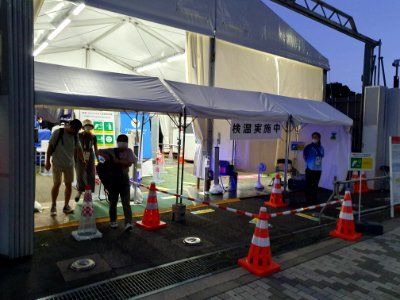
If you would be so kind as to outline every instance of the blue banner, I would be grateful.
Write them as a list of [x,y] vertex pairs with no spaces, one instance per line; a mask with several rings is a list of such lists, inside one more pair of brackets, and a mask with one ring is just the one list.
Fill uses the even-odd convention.
[[[138,121],[136,125],[136,113],[132,113],[120,112],[120,130],[122,134],[128,134],[136,130],[141,130],[142,124],[142,113],[138,113]],[[150,124],[150,118],[148,113],[144,113],[143,141],[142,158],[144,159],[148,159],[152,157],[151,137]]]

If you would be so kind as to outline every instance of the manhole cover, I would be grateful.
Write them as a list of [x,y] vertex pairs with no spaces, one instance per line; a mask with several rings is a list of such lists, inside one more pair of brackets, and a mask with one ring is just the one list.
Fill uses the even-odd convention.
[[201,239],[198,237],[188,237],[184,239],[183,242],[184,243],[190,245],[195,245],[201,243]]
[[85,271],[93,269],[96,265],[95,261],[91,259],[79,259],[71,264],[70,268],[75,271]]

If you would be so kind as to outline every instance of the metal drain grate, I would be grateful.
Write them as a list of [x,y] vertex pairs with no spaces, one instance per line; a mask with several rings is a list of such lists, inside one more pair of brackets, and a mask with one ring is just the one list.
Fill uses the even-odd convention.
[[223,271],[237,265],[237,259],[245,256],[247,252],[247,248],[243,247],[237,247],[191,258],[153,268],[118,277],[72,290],[62,293],[43,298],[43,300],[76,300],[85,299],[102,300],[127,299],[146,294],[183,283],[199,277]]

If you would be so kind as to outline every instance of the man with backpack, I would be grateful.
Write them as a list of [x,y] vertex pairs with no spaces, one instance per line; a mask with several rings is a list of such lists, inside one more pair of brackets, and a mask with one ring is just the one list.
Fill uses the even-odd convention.
[[117,206],[119,195],[121,198],[125,220],[125,231],[129,231],[133,229],[132,222],[132,212],[130,204],[130,192],[129,167],[137,163],[137,158],[128,146],[128,136],[122,134],[117,137],[117,148],[99,150],[99,154],[105,158],[106,162],[97,166],[97,171],[101,181],[107,190],[110,204],[109,212],[110,218],[110,228],[118,228],[117,217]]
[[56,202],[61,184],[63,175],[64,179],[65,187],[64,204],[63,211],[65,214],[69,214],[73,213],[73,209],[69,206],[72,190],[72,183],[74,179],[74,158],[75,154],[84,164],[83,152],[77,136],[78,133],[82,127],[82,123],[78,119],[74,119],[63,128],[55,130],[51,137],[47,151],[45,169],[49,170],[53,164],[53,186],[51,192],[52,203],[51,210],[51,216],[56,216],[57,214]]

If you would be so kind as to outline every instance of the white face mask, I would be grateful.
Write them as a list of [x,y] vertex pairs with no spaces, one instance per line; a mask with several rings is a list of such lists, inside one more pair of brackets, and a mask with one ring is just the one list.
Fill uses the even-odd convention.
[[90,132],[92,128],[89,126],[85,126],[84,129],[85,132]]
[[317,143],[319,142],[318,139],[312,139],[312,143],[316,144]]
[[128,149],[128,143],[126,142],[117,142],[117,145],[119,149]]

